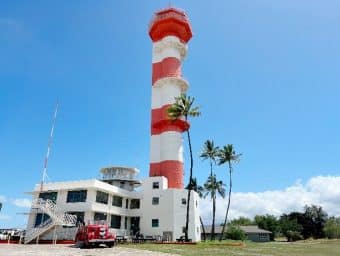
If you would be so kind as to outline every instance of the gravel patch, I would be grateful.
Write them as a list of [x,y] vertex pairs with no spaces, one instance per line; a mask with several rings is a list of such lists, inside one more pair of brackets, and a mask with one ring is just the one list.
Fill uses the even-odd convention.
[[133,249],[116,246],[112,248],[105,248],[83,249],[77,248],[72,245],[29,245],[7,244],[0,244],[0,256],[113,256],[111,255],[120,256],[136,256],[134,255],[143,256],[175,256],[172,254]]

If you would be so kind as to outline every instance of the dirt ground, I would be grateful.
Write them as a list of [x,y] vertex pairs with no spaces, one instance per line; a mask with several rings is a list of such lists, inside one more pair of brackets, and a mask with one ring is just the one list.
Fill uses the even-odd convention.
[[103,248],[87,249],[83,249],[77,248],[72,245],[29,245],[7,244],[0,244],[0,256],[113,256],[111,255],[120,256],[136,256],[134,255],[143,256],[171,256],[171,254],[162,253],[158,252],[152,252],[143,250],[139,250],[128,248],[119,247],[119,245],[112,248]]

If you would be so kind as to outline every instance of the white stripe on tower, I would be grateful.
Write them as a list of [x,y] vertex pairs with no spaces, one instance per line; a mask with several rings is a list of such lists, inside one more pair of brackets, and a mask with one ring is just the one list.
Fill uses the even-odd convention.
[[167,110],[170,105],[175,102],[175,98],[186,92],[189,84],[182,78],[181,67],[181,63],[186,55],[187,49],[186,43],[191,37],[191,32],[190,25],[184,12],[178,10],[173,8],[169,8],[157,13],[150,27],[149,34],[153,41],[152,72],[152,107],[151,130],[150,174],[150,176],[164,176],[168,178],[168,184],[169,188],[183,188],[183,151],[182,132],[188,128],[188,123],[183,120],[172,121],[168,119]]

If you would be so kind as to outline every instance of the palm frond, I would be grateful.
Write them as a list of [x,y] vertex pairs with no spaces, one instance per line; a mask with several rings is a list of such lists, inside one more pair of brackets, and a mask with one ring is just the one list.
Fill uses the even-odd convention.
[[171,120],[175,120],[181,117],[182,116],[187,120],[188,116],[195,117],[196,117],[200,115],[199,107],[192,107],[194,102],[194,97],[187,96],[186,94],[182,94],[178,97],[175,97],[175,102],[167,109],[168,115]]
[[225,184],[221,181],[217,181],[216,175],[215,174],[213,175],[208,177],[207,181],[204,184],[204,188],[206,192],[205,195],[206,196],[210,194],[210,198],[214,198],[216,194],[220,194],[223,198],[225,195]]
[[236,154],[236,153],[234,149],[232,144],[228,144],[228,145],[223,147],[223,148],[219,150],[218,157],[218,164],[221,165],[226,163],[227,162],[233,162],[238,163],[240,160],[240,156],[241,158],[242,154]]

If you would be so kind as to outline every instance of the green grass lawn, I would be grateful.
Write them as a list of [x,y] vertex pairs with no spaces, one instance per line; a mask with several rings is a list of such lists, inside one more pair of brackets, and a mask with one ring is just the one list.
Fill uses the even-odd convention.
[[118,246],[155,251],[164,252],[186,256],[208,256],[213,255],[220,256],[232,255],[243,256],[308,256],[340,256],[340,240],[310,240],[306,241],[301,241],[292,243],[284,242],[273,242],[261,243],[245,242],[243,247],[230,246],[231,243],[237,243],[228,241],[220,243],[218,242],[204,242],[194,245],[161,244],[153,244],[149,243],[141,244],[128,244],[120,245]]

